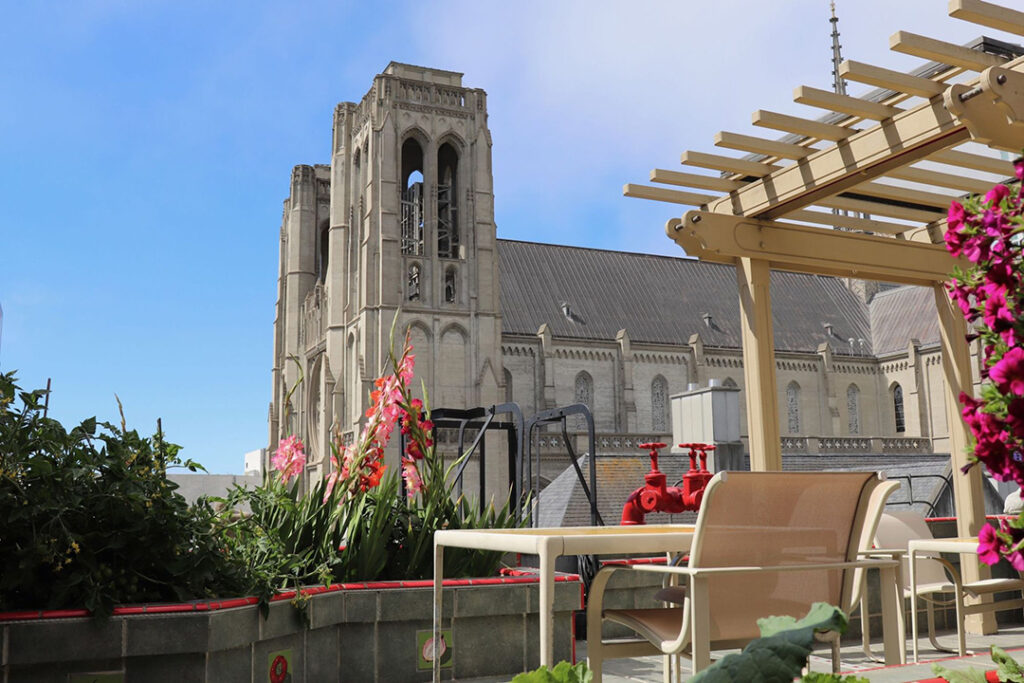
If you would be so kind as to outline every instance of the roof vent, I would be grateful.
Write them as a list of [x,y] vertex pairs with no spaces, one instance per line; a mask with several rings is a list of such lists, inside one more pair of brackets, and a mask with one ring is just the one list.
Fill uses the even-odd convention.
[[835,336],[833,326],[831,323],[825,322],[827,323],[823,323],[827,337],[831,337]]
[[710,328],[713,327],[712,320],[712,315],[706,312],[702,314],[702,318],[706,326]]
[[584,319],[571,310],[571,309],[567,301],[560,301],[560,308],[565,318],[571,322],[585,324]]

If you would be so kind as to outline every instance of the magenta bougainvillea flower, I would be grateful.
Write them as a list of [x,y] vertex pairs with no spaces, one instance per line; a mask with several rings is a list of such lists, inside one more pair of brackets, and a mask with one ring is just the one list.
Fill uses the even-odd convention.
[[1015,347],[1008,350],[989,370],[989,376],[1001,393],[1012,393],[1019,396],[1024,395],[1024,348]]

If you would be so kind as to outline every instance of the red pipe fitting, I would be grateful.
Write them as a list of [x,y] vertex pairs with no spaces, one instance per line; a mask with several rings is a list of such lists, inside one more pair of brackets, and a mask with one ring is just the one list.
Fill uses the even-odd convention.
[[[651,442],[639,444],[640,448],[648,450],[651,461],[651,471],[645,474],[645,486],[639,488],[630,494],[624,506],[621,521],[622,525],[644,524],[645,514],[652,512],[665,512],[674,514],[689,510],[698,510],[703,496],[703,491],[712,475],[706,468],[707,451],[714,450],[715,446],[707,444],[680,444],[680,447],[689,448],[690,470],[683,476],[683,487],[666,487],[666,476],[658,468],[657,462],[660,449],[666,447],[665,443]],[[696,465],[699,450],[700,468]]]

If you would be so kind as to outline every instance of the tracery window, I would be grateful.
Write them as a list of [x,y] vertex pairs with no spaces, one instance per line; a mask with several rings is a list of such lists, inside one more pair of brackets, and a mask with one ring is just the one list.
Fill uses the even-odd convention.
[[892,393],[895,423],[895,430],[897,434],[905,433],[905,420],[903,394],[900,384],[896,383],[893,387]]
[[854,384],[850,384],[847,390],[848,428],[849,435],[857,435],[860,433],[859,410],[859,399],[860,389]]
[[799,434],[801,429],[800,422],[800,386],[794,381],[789,383],[786,389],[787,416],[788,434]]
[[652,431],[659,433],[666,433],[668,429],[669,416],[668,413],[668,382],[663,376],[659,375],[654,378],[651,387],[652,423]]

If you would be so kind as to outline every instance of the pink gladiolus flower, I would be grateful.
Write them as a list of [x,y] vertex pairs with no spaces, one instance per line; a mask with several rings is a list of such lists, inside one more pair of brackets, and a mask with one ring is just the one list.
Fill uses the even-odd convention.
[[406,484],[407,495],[410,499],[424,490],[424,484],[416,466],[415,462],[407,459],[403,459],[402,474]]
[[989,369],[989,376],[996,385],[1000,392],[1005,393],[1011,392],[1018,395],[1024,395],[1024,348],[1014,346],[999,361]]
[[294,435],[280,441],[279,445],[272,458],[272,465],[280,474],[282,479],[285,483],[302,472],[306,463],[306,456],[303,451],[304,446],[300,438]]

